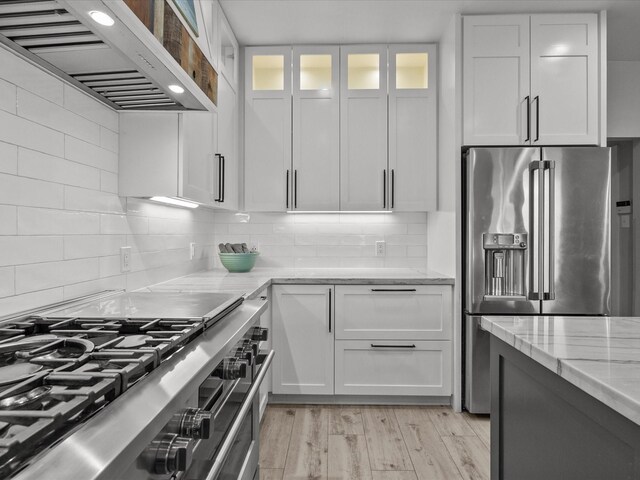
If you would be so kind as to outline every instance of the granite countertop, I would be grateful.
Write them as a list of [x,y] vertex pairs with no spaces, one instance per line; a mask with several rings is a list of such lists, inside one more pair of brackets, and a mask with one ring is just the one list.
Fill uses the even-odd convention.
[[629,419],[640,426],[640,318],[622,317],[489,317],[482,317],[481,327],[515,348]]
[[259,268],[247,273],[229,273],[223,269],[199,272],[147,287],[143,290],[153,291],[204,292],[243,293],[249,298],[255,298],[265,289],[272,284],[425,284],[429,285],[436,284],[454,285],[454,279],[434,272],[406,268],[398,269],[383,268],[351,269],[347,268],[335,269],[295,269]]

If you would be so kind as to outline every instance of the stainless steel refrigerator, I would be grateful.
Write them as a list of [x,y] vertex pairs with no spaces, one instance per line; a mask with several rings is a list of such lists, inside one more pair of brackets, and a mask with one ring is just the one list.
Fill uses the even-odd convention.
[[471,148],[464,157],[464,254],[465,275],[464,288],[465,408],[473,413],[489,413],[489,335],[477,327],[481,315],[610,315],[610,149],[594,147],[520,147],[514,148]]

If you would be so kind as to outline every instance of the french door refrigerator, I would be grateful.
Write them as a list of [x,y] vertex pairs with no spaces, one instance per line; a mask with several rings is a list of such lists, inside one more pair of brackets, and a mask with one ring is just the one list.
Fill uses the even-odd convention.
[[470,148],[464,157],[464,279],[465,408],[473,413],[490,413],[489,377],[489,337],[478,326],[481,315],[610,315],[610,149],[595,147],[524,147],[520,148]]

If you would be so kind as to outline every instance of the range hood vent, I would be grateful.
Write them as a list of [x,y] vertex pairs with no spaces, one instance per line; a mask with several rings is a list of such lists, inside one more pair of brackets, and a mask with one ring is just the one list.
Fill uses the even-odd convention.
[[[92,30],[93,25],[85,18],[79,18],[78,11],[71,12],[60,2],[53,0],[1,0],[0,5],[0,42],[21,55],[88,93],[116,110],[204,110],[210,107],[186,90],[184,95],[177,96],[161,87],[152,77],[160,75],[164,86],[174,83],[181,84],[185,82],[172,76],[169,67],[159,68],[160,61],[147,51],[139,52],[144,41],[138,39],[119,21],[111,33],[122,43],[116,46],[103,32],[97,33]],[[104,10],[108,2],[85,1],[68,3],[75,8],[98,4]],[[126,51],[129,56],[121,52]]]

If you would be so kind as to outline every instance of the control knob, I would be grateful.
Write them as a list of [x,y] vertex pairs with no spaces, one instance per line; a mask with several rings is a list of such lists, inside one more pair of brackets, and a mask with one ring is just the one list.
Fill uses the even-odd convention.
[[158,440],[154,440],[149,448],[149,453],[153,456],[152,469],[153,473],[164,475],[173,473],[186,471],[192,461],[193,446],[190,440],[179,436],[175,434],[165,434]]
[[212,375],[223,380],[234,380],[245,377],[247,372],[247,365],[246,361],[231,357],[226,358],[217,366]]
[[254,350],[250,344],[246,344],[240,341],[236,346],[236,348],[233,354],[235,357],[246,360],[250,366],[253,362],[253,358],[255,354]]
[[183,437],[194,439],[208,439],[211,433],[212,417],[212,413],[199,408],[189,408],[178,414],[176,414],[168,426],[168,431]]

